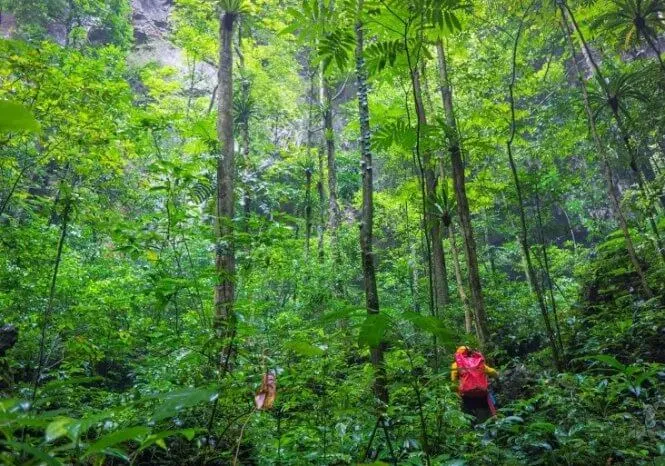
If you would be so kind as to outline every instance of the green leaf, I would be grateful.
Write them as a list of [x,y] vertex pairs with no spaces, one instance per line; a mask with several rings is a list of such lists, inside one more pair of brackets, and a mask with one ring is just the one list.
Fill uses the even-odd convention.
[[66,417],[57,418],[48,425],[45,432],[45,438],[46,442],[51,442],[63,436],[68,435],[69,431],[69,427],[74,421],[73,419]]
[[10,101],[0,101],[0,132],[26,131],[35,133],[39,132],[40,128],[38,123],[30,110],[21,104]]
[[612,356],[608,355],[595,355],[591,356],[588,356],[583,359],[595,360],[604,363],[609,366],[621,372],[625,371],[626,367],[624,364],[620,363],[617,359]]
[[377,313],[375,314],[369,314],[361,325],[359,336],[359,344],[362,346],[366,345],[370,347],[377,347],[381,342],[389,325],[389,319],[385,314]]
[[345,307],[338,309],[325,313],[317,319],[322,323],[328,323],[337,321],[342,319],[346,319],[354,317],[358,314],[366,312],[363,310],[361,310],[354,307]]
[[441,320],[435,317],[423,315],[413,312],[406,312],[402,314],[403,318],[409,321],[418,329],[432,334],[438,338],[440,344],[453,343],[456,337],[454,333],[447,328],[445,326]]
[[166,449],[166,445],[164,441],[166,438],[178,435],[182,435],[184,437],[189,441],[191,441],[196,433],[196,429],[183,429],[181,430],[169,430],[151,434],[145,438],[140,447],[139,451],[143,450],[154,444],[156,444],[165,449]]
[[62,464],[59,460],[51,456],[47,453],[41,450],[30,445],[24,443],[8,440],[6,441],[0,441],[0,444],[6,445],[10,447],[15,450],[20,450],[25,452],[31,455],[42,463],[51,466],[61,466]]
[[83,456],[85,457],[102,452],[107,448],[125,442],[135,440],[148,434],[151,430],[147,427],[139,426],[134,426],[116,431],[102,437],[88,448]]
[[162,398],[162,402],[151,418],[152,421],[157,421],[177,415],[183,409],[188,408],[196,405],[202,403],[214,401],[218,395],[217,389],[207,387],[205,388],[194,388],[175,391],[165,394]]
[[309,357],[318,356],[324,354],[324,350],[305,341],[300,341],[296,340],[286,342],[284,346],[289,349],[303,356]]

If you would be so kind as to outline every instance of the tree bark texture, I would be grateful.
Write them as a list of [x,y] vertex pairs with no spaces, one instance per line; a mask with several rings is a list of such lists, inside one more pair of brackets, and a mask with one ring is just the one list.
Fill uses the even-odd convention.
[[329,216],[328,220],[330,229],[334,237],[339,224],[340,212],[337,195],[338,191],[337,184],[337,178],[335,144],[334,135],[332,102],[329,83],[322,70],[321,72],[320,101],[322,107],[323,127],[324,125],[323,136],[326,154],[328,177],[328,206]]
[[[371,147],[370,119],[368,101],[368,90],[363,48],[364,41],[362,20],[357,20],[355,27],[356,43],[355,62],[358,96],[362,182],[362,211],[360,227],[360,238],[366,307],[368,314],[379,314],[379,301],[373,252],[373,171]],[[380,342],[378,346],[371,349],[371,360],[375,371],[374,394],[384,404],[388,404],[388,395],[384,362],[384,354],[385,342]],[[363,0],[359,0],[359,12],[362,11]]]
[[[424,150],[422,154],[424,172],[426,196],[426,212],[424,216],[429,239],[431,243],[431,258],[434,286],[435,307],[436,313],[439,317],[449,302],[449,295],[447,281],[440,216],[436,208],[436,195],[438,182],[435,170],[435,163],[429,150]],[[414,88],[414,98],[419,127],[423,128],[428,124],[423,99],[423,93],[420,74],[416,68],[411,75]]]
[[217,128],[220,150],[217,166],[216,244],[216,255],[215,259],[217,276],[214,299],[215,313],[214,323],[217,336],[222,341],[222,349],[220,353],[220,367],[223,372],[229,371],[236,325],[234,311],[234,297],[235,264],[233,230],[234,206],[234,174],[235,170],[234,153],[233,92],[233,67],[232,38],[237,15],[232,12],[223,12],[220,21],[220,45],[218,79],[219,84],[218,97],[218,111]]
[[483,346],[489,344],[490,335],[481,284],[477,256],[477,251],[471,219],[470,210],[466,193],[465,176],[458,131],[455,119],[452,91],[449,80],[445,52],[442,41],[438,40],[436,45],[439,64],[441,95],[445,113],[446,123],[448,127],[448,149],[451,160],[453,183],[457,202],[457,206],[460,222],[468,271],[469,285],[475,321],[480,342]]

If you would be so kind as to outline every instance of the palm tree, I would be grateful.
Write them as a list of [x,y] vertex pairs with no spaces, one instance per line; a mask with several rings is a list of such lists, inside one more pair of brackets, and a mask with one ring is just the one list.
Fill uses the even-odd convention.
[[642,74],[638,73],[623,73],[599,82],[602,89],[592,89],[588,95],[589,102],[595,109],[595,117],[604,110],[609,110],[614,119],[625,146],[629,155],[629,165],[636,178],[641,193],[647,201],[647,215],[649,224],[654,235],[654,239],[661,256],[665,260],[665,248],[656,222],[654,218],[653,197],[650,192],[648,184],[638,166],[637,152],[630,137],[630,133],[625,123],[630,120],[627,104],[631,99],[645,102],[649,99],[642,91]]
[[[623,234],[626,250],[633,266],[640,279],[645,295],[650,298],[654,295],[648,283],[645,271],[636,253],[633,240],[631,236],[627,219],[623,211],[617,190],[612,169],[606,147],[602,140],[598,131],[597,120],[597,114],[592,109],[586,80],[576,58],[576,51],[573,41],[573,33],[566,14],[565,4],[564,0],[557,0],[556,5],[561,10],[561,24],[566,42],[571,54],[573,65],[582,94],[584,107],[591,135],[602,163],[603,171],[609,196],[611,210]],[[582,47],[582,51],[587,49]]]
[[607,29],[617,33],[624,38],[624,45],[628,47],[644,40],[655,53],[661,67],[665,72],[665,64],[661,57],[657,42],[659,32],[665,31],[665,0],[613,0],[611,10],[601,15],[594,21],[594,26],[602,25]]
[[[637,87],[639,82],[634,75],[629,74],[613,79],[606,79],[592,55],[590,47],[581,30],[574,14],[566,0],[556,0],[556,4],[562,15],[562,20],[565,24],[569,20],[580,41],[582,49],[589,60],[593,73],[599,84],[599,95],[595,100],[605,104],[610,110],[629,157],[630,167],[638,182],[639,187],[642,194],[648,202],[647,206],[648,210],[647,215],[652,230],[661,256],[665,260],[665,253],[659,231],[653,215],[653,210],[647,188],[637,165],[637,154],[633,141],[633,136],[624,122],[627,115],[625,104],[626,99],[636,98],[644,100]],[[590,101],[594,99],[590,94],[589,96]]]

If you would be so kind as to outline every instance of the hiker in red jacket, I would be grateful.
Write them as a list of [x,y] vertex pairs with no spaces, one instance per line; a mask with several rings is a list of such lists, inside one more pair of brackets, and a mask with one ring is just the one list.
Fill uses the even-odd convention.
[[489,391],[489,384],[488,377],[498,377],[498,372],[486,364],[484,357],[479,351],[473,350],[465,346],[461,346],[456,349],[455,360],[451,366],[451,378],[453,382],[459,380],[458,391],[462,399],[462,407],[463,411],[476,417],[478,422],[482,422],[496,413],[495,406]]

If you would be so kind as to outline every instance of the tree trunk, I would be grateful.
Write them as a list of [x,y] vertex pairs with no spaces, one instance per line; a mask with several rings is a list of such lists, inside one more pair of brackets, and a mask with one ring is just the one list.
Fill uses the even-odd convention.
[[325,220],[326,204],[325,199],[324,174],[324,150],[322,146],[319,146],[318,151],[318,170],[319,174],[317,182],[317,189],[319,200],[319,222],[317,228],[318,243],[317,247],[318,251],[318,258],[319,262],[323,262],[325,258],[324,243],[324,234],[326,225]]
[[305,193],[305,229],[306,231],[305,246],[307,260],[309,260],[310,254],[310,244],[312,229],[312,198],[311,194],[312,180],[311,157],[311,153],[313,142],[313,132],[312,125],[314,90],[314,78],[315,74],[310,71],[310,87],[308,97],[308,103],[307,136],[307,163],[308,165],[305,171],[306,180]]
[[[432,261],[434,276],[434,286],[437,305],[439,312],[447,307],[450,301],[446,256],[443,246],[443,242],[445,231],[445,227],[443,217],[439,211],[435,206],[436,196],[436,187],[438,183],[434,174],[435,179],[433,189],[431,193],[431,202],[430,206],[431,222],[436,223],[430,230],[430,236],[432,239]],[[434,107],[432,103],[427,77],[426,61],[423,59],[421,67],[421,72],[423,87],[423,94],[428,107],[428,111],[432,114],[434,113]],[[443,169],[443,158],[441,154],[437,154],[436,160],[429,162],[438,167],[438,173],[442,187],[446,184],[445,173]]]
[[665,246],[662,241],[658,227],[654,219],[652,202],[650,197],[641,172],[638,167],[636,150],[632,143],[632,135],[627,129],[619,112],[618,105],[615,97],[610,94],[605,85],[605,79],[600,69],[594,60],[587,42],[579,26],[573,13],[565,0],[558,4],[566,26],[569,18],[582,45],[582,50],[589,57],[589,61],[594,73],[599,79],[602,88],[610,108],[618,130],[625,147],[629,155],[629,165],[637,181],[641,192],[647,202],[647,216],[649,225],[654,235],[657,248],[662,259],[665,260]]
[[333,121],[332,101],[331,97],[329,84],[322,70],[321,72],[320,97],[323,113],[323,135],[327,159],[328,181],[328,204],[329,216],[328,220],[330,229],[334,238],[339,224],[340,212],[337,196],[336,160]]
[[312,176],[312,172],[310,168],[306,168],[305,173],[306,178],[305,195],[305,242],[306,256],[309,260],[310,248],[310,241],[312,226],[312,216],[311,193]]
[[551,275],[549,259],[544,233],[543,222],[541,213],[540,196],[538,190],[538,186],[536,186],[535,198],[536,204],[536,217],[543,262],[545,275],[547,282],[549,297],[551,304],[552,313],[554,320],[554,324],[558,341],[562,354],[566,352],[563,344],[556,302],[554,295],[554,283]]
[[47,331],[50,323],[54,305],[57,281],[64,245],[66,240],[72,206],[71,198],[67,197],[65,201],[64,209],[61,222],[61,230],[58,242],[49,291],[49,295],[46,308],[43,315],[40,334],[38,360],[33,382],[33,389],[31,397],[33,401],[36,399],[37,391],[41,377],[41,374],[46,362],[45,357]]
[[244,222],[243,227],[244,231],[247,232],[251,208],[251,198],[250,177],[251,173],[250,158],[250,110],[249,105],[251,105],[250,96],[250,91],[251,83],[249,79],[246,75],[244,56],[242,52],[242,29],[239,21],[237,54],[241,79],[241,99],[243,103],[243,113],[240,124],[242,147],[241,151],[242,155],[242,188],[243,196],[242,201]]
[[235,265],[233,232],[234,204],[234,177],[235,165],[234,161],[233,106],[233,68],[232,39],[236,14],[232,12],[223,12],[220,19],[220,50],[218,75],[219,89],[217,132],[220,146],[220,154],[217,164],[216,244],[216,261],[217,282],[214,299],[215,313],[215,329],[223,347],[220,353],[220,369],[226,373],[230,368],[236,323],[233,307],[234,296]]
[[649,31],[642,31],[642,34],[649,46],[654,52],[656,56],[662,71],[665,72],[665,63],[661,57],[661,53],[655,42],[654,42],[649,33]]
[[[449,302],[449,297],[442,240],[440,216],[435,208],[436,198],[437,179],[434,168],[434,161],[429,150],[423,152],[422,156],[424,172],[426,197],[425,214],[425,219],[431,250],[431,258],[434,286],[435,307],[436,315],[440,316],[441,312]],[[421,128],[427,126],[427,120],[422,98],[423,94],[420,83],[420,74],[416,68],[412,73],[412,81],[414,89],[414,98],[417,118]]]
[[442,41],[438,40],[436,45],[439,64],[441,95],[445,113],[446,122],[449,131],[448,140],[448,149],[451,159],[453,181],[462,233],[469,278],[469,284],[475,321],[481,345],[486,346],[490,341],[490,335],[483,297],[478,264],[476,247],[471,220],[470,210],[466,193],[464,167],[459,140],[459,135],[455,119],[454,112],[452,92],[449,81],[445,53]]
[[610,201],[611,210],[623,234],[625,246],[632,265],[639,277],[645,296],[649,298],[653,297],[653,293],[647,282],[646,274],[637,256],[629,229],[627,221],[622,209],[614,180],[613,173],[605,146],[600,138],[597,128],[595,117],[590,105],[586,82],[582,73],[577,63],[575,49],[572,39],[572,34],[566,17],[565,10],[561,7],[563,32],[571,52],[572,59],[583,96],[583,102],[591,135],[601,160],[602,166]]
[[[357,81],[360,131],[360,141],[362,181],[363,187],[362,214],[360,228],[360,238],[366,307],[368,314],[379,314],[379,302],[373,253],[373,171],[370,139],[371,135],[370,130],[367,81],[363,51],[363,23],[359,18],[355,26],[356,43],[355,56],[356,77]],[[388,404],[388,395],[384,362],[384,355],[385,343],[381,342],[377,347],[371,349],[371,360],[375,371],[374,394],[384,404]],[[362,12],[363,0],[358,1],[358,13]]]
[[522,191],[517,169],[513,154],[512,147],[516,134],[514,88],[516,80],[516,58],[518,45],[524,22],[524,15],[515,36],[512,52],[511,71],[511,79],[508,86],[510,110],[510,131],[506,145],[510,168],[513,178],[517,198],[520,223],[520,231],[519,240],[524,256],[528,278],[531,283],[531,288],[534,294],[543,319],[553,358],[556,368],[562,372],[563,364],[556,334],[551,322],[541,287],[536,279],[529,246],[525,211]]
[[469,303],[468,297],[466,293],[463,279],[459,257],[459,253],[456,242],[456,236],[453,223],[448,226],[448,234],[451,245],[451,250],[453,258],[454,269],[458,293],[461,302],[464,310],[465,322],[465,330],[467,334],[471,334],[473,330],[473,315]]

